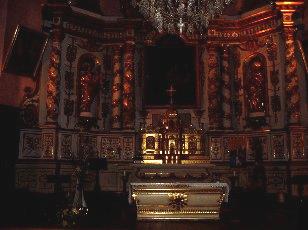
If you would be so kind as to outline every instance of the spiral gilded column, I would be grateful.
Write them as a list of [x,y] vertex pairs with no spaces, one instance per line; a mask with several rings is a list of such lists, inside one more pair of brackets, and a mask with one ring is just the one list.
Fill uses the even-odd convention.
[[59,86],[61,53],[61,44],[63,36],[62,29],[62,20],[61,16],[53,16],[53,30],[51,36],[51,45],[50,62],[48,70],[47,88],[46,109],[46,119],[47,123],[53,124],[57,124],[58,117],[59,111]]
[[122,118],[123,122],[123,128],[126,129],[133,129],[134,127],[135,114],[134,103],[134,80],[135,82],[134,73],[134,54],[135,46],[134,42],[127,42],[125,46],[124,53],[124,67],[123,88],[123,96],[122,100],[123,112]]
[[223,92],[222,103],[223,101],[222,107],[224,116],[223,117],[223,126],[226,130],[231,128],[231,118],[232,120],[231,113],[231,102],[232,104],[231,97],[231,78],[230,74],[231,74],[230,70],[229,51],[229,47],[227,46],[223,46],[222,49],[222,94]]
[[217,129],[222,128],[222,113],[221,106],[222,100],[220,91],[221,85],[221,81],[219,75],[219,58],[217,50],[217,47],[213,46],[209,46],[211,47],[208,47],[208,53],[209,57],[208,62],[208,82],[207,86],[208,100],[208,108],[209,128],[212,129]]
[[297,9],[303,6],[304,2],[302,1],[293,2],[276,2],[276,6],[282,12],[283,31],[285,39],[285,50],[286,54],[285,63],[285,75],[286,97],[286,106],[287,118],[288,124],[300,124],[300,103],[299,82],[299,78],[297,74],[297,60],[295,56],[295,33],[296,29],[294,20],[293,19],[294,13],[296,13]]
[[121,68],[121,56],[120,47],[118,46],[114,48],[113,61],[113,74],[114,74],[112,86],[112,110],[111,123],[111,127],[114,129],[120,129],[122,125],[121,122],[121,101],[122,89]]
[[299,78],[297,74],[297,61],[295,56],[295,52],[294,35],[295,30],[288,28],[289,29],[284,29],[284,32],[286,40],[286,48],[285,71],[286,93],[286,101],[287,111],[288,123],[292,124],[293,123],[299,123],[300,121],[300,105],[299,82]]

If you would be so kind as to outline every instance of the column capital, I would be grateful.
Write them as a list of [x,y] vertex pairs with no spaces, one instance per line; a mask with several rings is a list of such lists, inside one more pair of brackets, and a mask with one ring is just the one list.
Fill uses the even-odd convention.
[[294,13],[300,10],[304,5],[304,1],[300,1],[302,0],[298,1],[278,1],[274,4],[276,4],[276,8],[282,13],[283,19],[282,17],[282,22],[284,27],[292,27],[296,24],[295,23],[292,17]]
[[298,8],[303,6],[304,4],[304,0],[300,0],[296,1],[277,1],[275,2],[277,9],[278,9],[283,12],[289,12],[287,11],[294,12],[298,9]]

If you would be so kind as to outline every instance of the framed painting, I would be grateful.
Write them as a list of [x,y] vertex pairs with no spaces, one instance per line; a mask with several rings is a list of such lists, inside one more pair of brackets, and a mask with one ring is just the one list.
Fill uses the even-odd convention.
[[170,102],[170,98],[167,91],[171,86],[174,87],[175,91],[173,99],[176,105],[182,107],[190,107],[196,105],[196,79],[197,75],[196,66],[196,47],[187,44],[179,37],[172,35],[165,35],[157,41],[155,46],[149,46],[145,47],[145,74],[144,78],[145,84],[145,103],[147,107],[167,106]]
[[44,33],[36,31],[20,25],[18,25],[16,29],[9,48],[5,59],[3,68],[3,72],[35,78],[43,54],[48,41],[48,35]]

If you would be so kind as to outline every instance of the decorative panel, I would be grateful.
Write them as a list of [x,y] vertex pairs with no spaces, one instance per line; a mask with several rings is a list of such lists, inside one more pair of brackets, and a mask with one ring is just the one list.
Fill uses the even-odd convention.
[[285,160],[287,159],[286,150],[287,152],[286,143],[286,135],[284,134],[275,134],[271,136],[271,160]]
[[72,150],[73,142],[73,135],[69,134],[60,134],[59,137],[59,158],[64,159],[71,159],[71,158],[73,154],[73,148]]
[[80,138],[79,139],[78,150],[76,150],[80,153],[86,154],[90,157],[94,157],[97,156],[98,152],[97,140],[97,136],[91,135],[82,135],[78,137]]
[[104,155],[105,156],[110,160],[119,160],[120,158],[120,154],[122,145],[122,141],[121,137],[117,136],[104,136],[101,138],[101,142],[100,155]]
[[220,137],[211,137],[210,140],[210,154],[211,160],[215,161],[219,161],[223,160],[222,151],[222,138]]
[[126,136],[124,137],[123,138],[123,144],[122,159],[127,160],[131,160],[133,157],[135,149],[134,148],[134,138],[131,136]]
[[100,153],[98,153],[102,156],[106,156],[109,160],[131,160],[134,154],[135,148],[134,140],[134,135],[125,135],[125,136],[121,134],[112,134],[110,135],[105,135],[101,136],[100,141]]
[[240,149],[244,149],[246,145],[246,136],[242,135],[232,135],[228,136],[224,136],[223,139],[223,152],[224,160],[228,161],[230,157],[230,151],[235,151]]
[[251,136],[247,137],[247,138],[246,157],[247,161],[254,161],[255,158],[252,145],[254,137],[255,138],[259,138],[260,141],[262,145],[263,155],[263,160],[268,160],[269,152],[270,136],[268,135],[265,136]]
[[22,132],[21,135],[20,146],[20,151],[19,158],[41,158],[41,141],[42,137],[40,133],[30,133]]
[[17,169],[16,171],[16,175],[15,184],[16,188],[23,188],[27,189],[31,191],[36,191],[38,182],[37,179],[36,172],[32,170],[26,169]]
[[292,160],[305,160],[304,143],[304,133],[302,132],[295,132],[291,133],[291,156]]
[[42,146],[43,158],[47,158],[51,159],[54,158],[55,150],[55,141],[54,134],[52,133],[43,133],[42,136]]
[[47,180],[47,176],[50,175],[54,175],[54,170],[51,166],[51,168],[46,167],[46,165],[24,165],[20,167],[17,164],[16,173],[16,177],[15,184],[16,188],[21,188],[26,189],[30,191],[44,193],[50,193],[54,191],[54,184],[52,183],[48,183]]
[[265,170],[267,171],[267,192],[271,192],[275,193],[281,191],[287,192],[286,191],[287,187],[286,186],[286,180],[287,176],[286,171],[287,173],[286,168],[282,167],[273,167],[275,168]]

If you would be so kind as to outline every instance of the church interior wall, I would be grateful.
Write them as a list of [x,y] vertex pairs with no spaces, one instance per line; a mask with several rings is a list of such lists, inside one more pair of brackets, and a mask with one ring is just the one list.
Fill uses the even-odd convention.
[[[77,64],[79,59],[83,54],[90,53],[98,57],[101,63],[101,70],[111,92],[113,75],[112,71],[105,70],[105,57],[112,58],[113,54],[113,45],[99,43],[95,51],[86,49],[78,46],[75,60],[70,63],[66,58],[67,50],[73,38],[79,43],[85,39],[68,33],[62,41],[60,83],[60,97],[58,122],[60,130],[51,130],[47,127],[43,127],[46,120],[46,91],[51,48],[49,43],[42,61],[42,72],[40,80],[40,90],[37,96],[39,107],[39,125],[33,128],[21,130],[21,143],[26,139],[36,141],[40,146],[31,150],[21,144],[19,151],[21,163],[17,165],[16,178],[16,187],[21,188],[26,187],[33,191],[52,192],[54,187],[46,182],[44,176],[55,173],[54,153],[64,161],[62,167],[63,173],[71,174],[73,170],[68,161],[69,155],[78,152],[79,136],[78,132],[75,128],[78,120],[77,96],[78,74]],[[213,163],[217,164],[216,173],[221,174],[226,178],[234,173],[228,164],[229,158],[225,143],[232,138],[243,135],[250,141],[255,136],[263,138],[265,147],[264,159],[267,173],[268,191],[273,192],[280,190],[286,191],[286,180],[287,176],[285,163],[287,158],[287,154],[291,154],[288,149],[289,135],[286,130],[285,91],[285,82],[284,78],[285,68],[285,41],[280,33],[272,33],[273,41],[277,46],[277,58],[274,63],[279,73],[278,94],[280,99],[281,109],[277,113],[277,122],[273,113],[271,97],[274,93],[270,78],[271,72],[273,67],[267,53],[266,46],[258,47],[254,51],[237,48],[241,60],[240,65],[237,69],[241,84],[244,85],[244,62],[252,55],[260,53],[266,58],[266,72],[269,117],[268,121],[271,132],[265,133],[246,128],[245,101],[246,91],[242,88],[238,91],[242,105],[242,113],[238,121],[239,125],[234,125],[235,132],[231,132],[220,135],[210,133],[206,138],[208,154]],[[97,108],[92,112],[97,112],[99,129],[93,128],[89,135],[91,142],[98,153],[110,157],[110,167],[107,171],[102,173],[101,182],[102,189],[119,192],[122,188],[122,171],[133,171],[131,164],[137,144],[134,140],[134,132],[140,128],[141,116],[139,112],[143,107],[142,95],[142,47],[137,47],[134,58],[135,86],[135,129],[130,131],[116,130],[111,129],[110,103],[111,99],[110,92],[106,94],[101,93],[97,97]],[[41,12],[40,4],[45,2],[41,0],[29,1],[2,1],[7,3],[7,17],[15,19],[0,22],[0,32],[5,31],[5,36],[0,37],[0,52],[6,50],[11,36],[16,25],[22,23],[37,30],[41,29],[42,15],[34,12]],[[3,72],[0,81],[0,104],[21,107],[24,95],[23,89],[27,87],[36,88],[36,82],[25,76],[12,76]],[[201,120],[208,132],[210,124],[208,110],[209,99],[207,94],[208,88],[208,49],[202,45],[203,52],[202,57],[204,66],[203,71],[205,82],[201,91],[201,109],[205,110]],[[238,170],[240,183],[243,187],[248,187],[251,168],[247,166],[247,170]],[[277,160],[273,154],[274,144],[277,139],[281,141],[283,150],[286,156]],[[67,83],[65,79],[66,72],[70,69],[74,74],[72,81],[73,85],[69,97],[65,89]],[[307,97],[302,96],[301,105],[303,126],[307,126]],[[166,109],[149,109],[145,120],[146,124],[151,124],[153,114],[163,114]],[[199,125],[193,109],[178,109],[179,113],[190,113],[193,126]],[[298,74],[301,78],[300,90],[302,95],[307,90],[304,86],[304,72],[301,64],[299,65]],[[305,166],[294,165],[294,174],[308,172]],[[73,100],[74,105],[66,113],[65,99]],[[253,164],[251,149],[247,148],[249,165]],[[107,116],[103,118],[103,101],[109,109]],[[307,132],[303,138],[305,151],[307,152],[308,139]],[[283,183],[273,186],[275,178],[281,179]],[[119,8],[109,11],[113,15],[119,15]],[[111,152],[103,145],[107,143],[113,148]],[[305,12],[304,25],[307,25],[308,16]],[[93,181],[93,174],[87,180],[90,185]],[[74,185],[65,185],[67,189],[74,189]],[[259,40],[266,40],[267,36],[257,38]],[[273,162],[278,162],[279,166],[274,166]],[[241,15],[245,17],[253,12]],[[38,163],[37,158],[45,163]],[[115,148],[121,146],[120,152]],[[103,6],[108,7],[111,1]],[[128,148],[127,152],[121,151]],[[122,47],[121,56],[124,52]],[[15,3],[18,7],[14,8]]]

